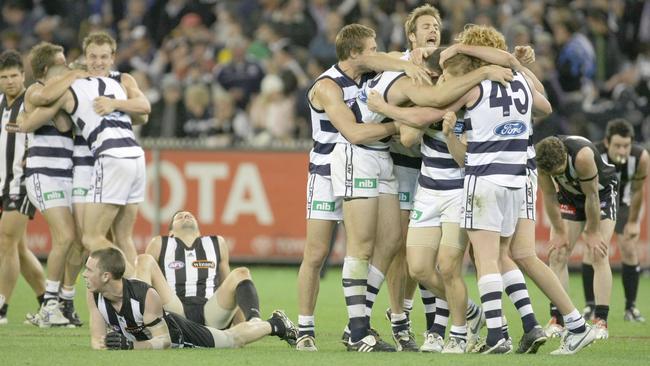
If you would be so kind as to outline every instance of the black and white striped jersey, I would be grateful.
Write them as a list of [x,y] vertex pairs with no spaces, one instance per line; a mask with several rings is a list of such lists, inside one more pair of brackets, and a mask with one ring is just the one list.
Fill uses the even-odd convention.
[[623,164],[617,164],[608,157],[607,148],[603,142],[598,142],[595,145],[600,154],[603,161],[614,166],[616,170],[616,174],[619,182],[619,203],[629,206],[631,204],[632,194],[632,190],[631,188],[633,179],[636,174],[641,158],[642,153],[646,149],[641,145],[636,143],[632,143],[630,155]]
[[158,263],[170,287],[181,300],[192,297],[208,299],[215,293],[219,283],[219,269],[220,255],[218,238],[214,236],[203,236],[198,238],[189,246],[175,237],[162,236],[162,243]]
[[123,292],[122,305],[119,312],[115,310],[111,303],[100,294],[94,292],[93,296],[98,309],[108,326],[114,331],[122,334],[131,341],[144,341],[152,339],[150,333],[146,332],[143,315],[145,311],[145,301],[147,292],[150,287],[147,283],[138,280],[130,279],[129,280],[122,278]]
[[23,108],[24,93],[14,100],[11,106],[7,105],[7,100],[5,94],[0,94],[0,193],[0,197],[12,195],[21,195],[26,194],[24,168],[26,155],[27,139],[27,135],[23,133],[8,133],[5,126],[9,123],[15,123],[19,113]]

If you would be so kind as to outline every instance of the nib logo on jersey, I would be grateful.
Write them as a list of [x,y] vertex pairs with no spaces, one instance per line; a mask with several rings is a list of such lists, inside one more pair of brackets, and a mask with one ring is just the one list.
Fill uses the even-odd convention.
[[401,202],[410,202],[410,192],[398,192],[399,200]]
[[377,188],[377,178],[355,178],[354,181],[354,188],[368,189],[372,189]]
[[494,128],[494,133],[495,135],[512,137],[510,136],[518,136],[523,134],[527,132],[527,127],[525,123],[521,121],[509,121],[504,123],[500,124]]
[[64,192],[62,191],[54,191],[50,192],[46,192],[43,196],[45,201],[63,199],[64,197]]

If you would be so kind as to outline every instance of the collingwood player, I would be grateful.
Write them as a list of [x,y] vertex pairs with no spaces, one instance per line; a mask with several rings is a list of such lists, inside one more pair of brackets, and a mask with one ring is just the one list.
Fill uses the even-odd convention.
[[158,236],[152,239],[146,250],[146,254],[138,256],[136,271],[136,277],[152,285],[160,295],[164,309],[182,315],[194,322],[218,329],[228,328],[239,311],[246,321],[260,318],[259,301],[256,289],[248,269],[243,266],[230,271],[228,248],[224,238],[220,236],[202,236],[195,218],[190,212],[182,211],[175,214],[169,224],[169,236]]
[[161,299],[157,292],[147,284],[138,280],[123,278],[126,264],[123,254],[115,248],[105,248],[91,253],[87,261],[84,276],[88,290],[86,298],[90,316],[91,348],[99,350],[161,349],[191,347],[218,348],[238,348],[269,335],[275,335],[289,342],[295,341],[297,331],[295,327],[282,311],[275,311],[268,321],[255,320],[242,323],[230,329],[223,331],[193,322],[178,314],[165,312]]
[[[580,136],[552,136],[544,139],[536,145],[539,182],[543,195],[545,208],[551,223],[551,232],[549,260],[550,266],[568,291],[568,260],[578,238],[583,234],[586,248],[590,253],[595,273],[593,288],[595,295],[595,316],[594,325],[597,339],[608,339],[607,319],[611,294],[612,276],[608,254],[609,244],[614,230],[616,215],[616,200],[618,185],[615,167],[604,161],[595,146],[588,140]],[[560,319],[559,314],[554,314],[556,319]],[[554,182],[558,187],[557,193]]]
[[24,73],[21,55],[14,51],[5,51],[0,56],[0,189],[0,202],[2,207],[0,212],[0,324],[7,323],[6,316],[8,307],[20,270],[19,247],[24,235],[28,219],[33,218],[35,208],[27,197],[25,183],[24,161],[26,157],[26,135],[22,133],[9,133],[6,128],[8,124],[15,124],[18,116],[23,107],[25,87],[24,82]]
[[[649,156],[647,151],[639,144],[634,142],[634,130],[631,124],[623,119],[615,119],[608,122],[604,141],[595,144],[603,160],[615,167],[619,182],[618,203],[615,231],[622,258],[622,277],[625,299],[625,307],[624,320],[635,322],[645,322],[644,318],[635,304],[638,288],[640,271],[637,250],[637,244],[640,232],[641,210],[644,199],[644,183],[648,172]],[[589,255],[584,255],[583,260],[582,274],[583,278],[583,288],[587,305],[585,317],[589,318],[593,315],[595,308],[595,299],[593,289],[594,270],[589,260]]]

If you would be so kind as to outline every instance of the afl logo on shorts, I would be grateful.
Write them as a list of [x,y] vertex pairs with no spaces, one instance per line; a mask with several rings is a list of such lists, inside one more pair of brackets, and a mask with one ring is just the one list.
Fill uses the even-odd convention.
[[184,268],[185,267],[185,263],[181,261],[173,261],[168,264],[168,268],[173,269],[175,270]]
[[211,269],[216,267],[216,266],[215,262],[206,260],[197,260],[192,262],[192,266],[195,268],[200,269]]
[[526,124],[520,121],[510,121],[501,124],[494,128],[494,135],[505,136],[518,136],[524,134],[527,130]]

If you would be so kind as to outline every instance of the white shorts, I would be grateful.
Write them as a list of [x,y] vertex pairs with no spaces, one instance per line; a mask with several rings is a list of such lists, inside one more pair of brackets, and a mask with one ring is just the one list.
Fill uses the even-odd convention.
[[85,203],[87,200],[87,195],[90,188],[93,170],[93,166],[81,165],[83,166],[75,166],[73,169],[72,196],[72,203]]
[[337,143],[331,155],[331,174],[334,196],[347,198],[358,197],[377,197],[381,194],[398,194],[398,185],[393,170],[393,164],[392,159],[388,151],[377,151],[346,143]]
[[337,221],[343,220],[342,207],[342,197],[334,197],[331,178],[328,176],[323,176],[311,173],[308,177],[307,188],[307,210],[306,219],[315,219]]
[[427,189],[418,185],[416,191],[413,210],[411,212],[409,227],[439,227],[444,222],[458,223],[460,218],[460,209],[462,201],[462,190],[447,190],[443,191]]
[[513,235],[516,227],[520,210],[525,198],[525,187],[517,188],[504,187],[496,184],[482,177],[470,175],[465,177],[464,184],[462,205],[460,210],[461,228],[484,230],[499,232],[501,236],[508,237]]
[[412,210],[414,205],[414,200],[416,192],[416,187],[419,187],[417,182],[419,175],[420,169],[416,169],[395,165],[394,168],[394,174],[398,182],[398,196],[400,204],[400,210]]
[[133,158],[119,158],[103,155],[96,159],[91,180],[91,185],[88,192],[86,203],[103,203],[121,205],[143,202],[145,193],[146,172],[144,156]]
[[536,212],[537,190],[538,186],[537,181],[537,171],[528,169],[527,182],[526,181],[525,199],[521,207],[519,214],[519,219],[529,219],[535,221],[536,219]]
[[28,197],[32,204],[42,212],[50,208],[59,207],[71,207],[72,199],[72,178],[57,177],[53,177],[37,173],[35,173],[26,178],[25,183]]

